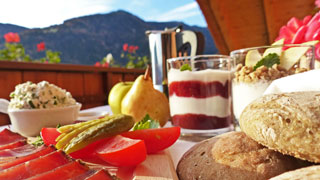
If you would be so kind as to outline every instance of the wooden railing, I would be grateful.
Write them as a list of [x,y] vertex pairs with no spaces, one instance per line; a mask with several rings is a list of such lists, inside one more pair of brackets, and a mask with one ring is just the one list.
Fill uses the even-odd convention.
[[[0,98],[4,98],[9,100],[9,95],[14,89],[16,85],[28,81],[36,83],[40,81],[45,80],[69,91],[78,102],[82,103],[82,109],[86,109],[92,107],[99,106],[107,104],[107,97],[112,86],[121,80],[128,81],[133,81],[139,75],[144,73],[143,69],[108,68],[82,65],[56,64],[32,63],[18,62],[0,61]],[[0,125],[9,124],[10,122],[8,116],[0,113]]]

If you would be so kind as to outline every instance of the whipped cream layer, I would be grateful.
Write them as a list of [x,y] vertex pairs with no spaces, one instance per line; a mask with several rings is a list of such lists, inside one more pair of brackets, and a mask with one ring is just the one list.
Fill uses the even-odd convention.
[[205,98],[180,97],[179,97],[174,94],[174,95],[170,96],[169,100],[170,102],[170,108],[171,116],[185,114],[200,114],[210,116],[222,117],[226,117],[231,115],[230,104],[230,98],[227,99],[220,96],[216,96]]
[[170,85],[171,82],[178,81],[191,81],[191,80],[195,81],[210,82],[217,81],[223,84],[224,84],[230,79],[231,79],[232,72],[231,71],[223,70],[217,70],[209,69],[198,71],[181,71],[177,69],[170,69],[168,73],[168,84]]

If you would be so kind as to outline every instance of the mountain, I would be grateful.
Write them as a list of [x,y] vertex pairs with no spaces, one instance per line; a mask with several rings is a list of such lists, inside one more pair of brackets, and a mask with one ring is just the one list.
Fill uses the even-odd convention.
[[4,37],[2,36],[8,32],[10,32],[21,33],[19,32],[29,29],[27,28],[11,24],[1,24],[0,22],[0,37]]
[[[12,26],[12,29],[9,28],[3,29],[4,24],[0,24],[0,34],[13,31],[19,32],[21,42],[24,46],[27,54],[28,54],[33,58],[39,58],[44,56],[44,52],[37,52],[36,46],[39,42],[44,41],[47,49],[61,52],[62,63],[83,64],[91,65],[100,60],[109,53],[112,53],[117,62],[121,60],[120,55],[122,51],[122,45],[126,43],[139,46],[137,54],[141,56],[146,55],[150,55],[148,38],[144,32],[148,30],[162,30],[167,27],[169,28],[183,25],[184,30],[191,30],[203,32],[206,41],[205,46],[205,54],[216,53],[217,51],[210,34],[207,28],[186,25],[180,22],[147,22],[125,11],[120,10],[106,14],[99,14],[80,17],[71,19],[66,21],[60,25],[56,25],[45,28],[28,29],[19,27]],[[4,48],[4,41],[0,41],[0,48]],[[126,62],[118,62],[117,63],[123,64]]]

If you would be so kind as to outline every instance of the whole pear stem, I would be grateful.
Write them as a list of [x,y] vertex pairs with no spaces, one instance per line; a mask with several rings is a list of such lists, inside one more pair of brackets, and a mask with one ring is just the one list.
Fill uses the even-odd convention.
[[150,65],[147,65],[147,66],[144,76],[144,80],[147,80],[150,76]]

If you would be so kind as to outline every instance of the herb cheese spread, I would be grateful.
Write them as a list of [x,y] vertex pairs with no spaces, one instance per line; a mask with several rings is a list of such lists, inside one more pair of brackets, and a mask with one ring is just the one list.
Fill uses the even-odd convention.
[[10,95],[11,101],[10,99],[9,108],[12,109],[43,109],[59,107],[63,107],[77,104],[75,100],[72,96],[71,93],[67,91],[45,81],[40,82],[36,84],[29,81],[22,84],[17,85],[14,90]]

